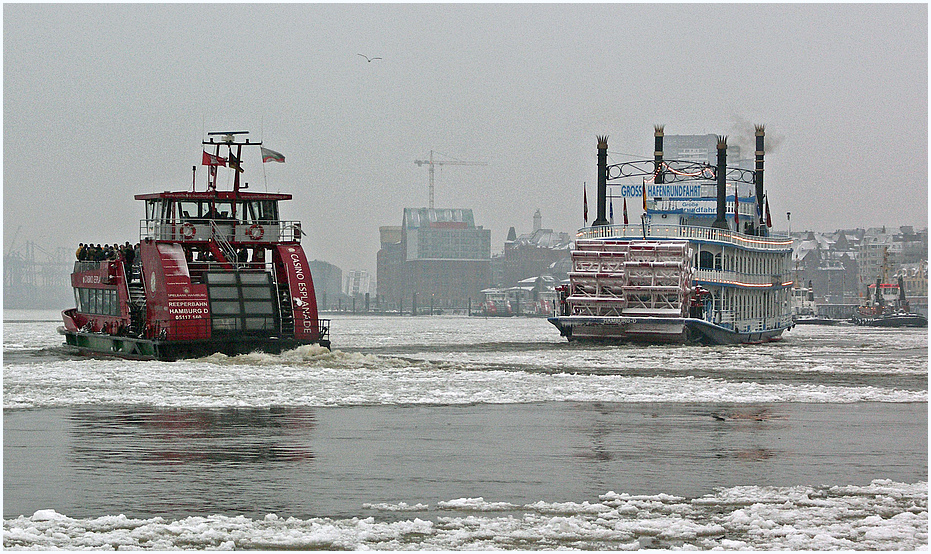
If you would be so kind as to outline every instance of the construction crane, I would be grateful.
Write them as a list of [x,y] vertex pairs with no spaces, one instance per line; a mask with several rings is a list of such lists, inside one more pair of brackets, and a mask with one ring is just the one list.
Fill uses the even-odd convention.
[[435,165],[489,165],[485,162],[478,162],[454,160],[434,160],[434,151],[429,152],[429,160],[415,160],[414,163],[419,167],[425,164],[429,165],[429,208],[434,209],[434,194],[435,172]]

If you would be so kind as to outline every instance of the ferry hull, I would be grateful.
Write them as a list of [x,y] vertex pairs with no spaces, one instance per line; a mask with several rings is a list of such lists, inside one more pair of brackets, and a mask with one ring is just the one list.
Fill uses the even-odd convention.
[[[220,340],[215,339],[199,340],[156,340],[112,335],[103,333],[75,331],[59,326],[58,332],[64,336],[66,348],[78,354],[103,356],[137,360],[176,361],[182,359],[205,357],[215,353],[222,353],[229,356],[257,352],[276,354],[295,348],[308,342],[274,337],[231,337]],[[326,348],[330,347],[329,341],[321,340],[314,343]]]
[[737,344],[753,344],[780,340],[784,328],[757,332],[739,333],[700,319],[689,318],[621,317],[558,316],[547,319],[570,341],[584,341],[622,343],[728,345]]

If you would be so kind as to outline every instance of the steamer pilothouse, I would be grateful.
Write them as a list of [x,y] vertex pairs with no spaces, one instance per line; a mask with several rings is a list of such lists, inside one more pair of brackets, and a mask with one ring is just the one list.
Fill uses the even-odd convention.
[[[569,284],[560,288],[557,314],[549,319],[570,342],[578,339],[655,343],[692,343],[715,344],[754,343],[776,340],[793,324],[789,307],[791,238],[772,235],[767,201],[764,208],[763,171],[764,127],[756,127],[756,171],[726,166],[726,137],[718,137],[716,166],[692,161],[665,160],[663,156],[663,127],[655,128],[655,159],[607,165],[607,137],[598,137],[598,216],[591,226],[577,231]],[[645,212],[639,224],[613,225],[606,218],[607,186],[621,187],[622,197],[641,196]]]
[[[69,346],[83,353],[111,355],[128,358],[171,360],[204,356],[219,352],[229,355],[259,351],[278,353],[307,343],[329,347],[329,320],[318,319],[312,276],[301,242],[300,222],[279,219],[278,202],[292,199],[290,194],[245,192],[240,184],[243,147],[261,149],[264,161],[283,161],[283,157],[242,136],[245,132],[210,133],[204,142],[203,164],[209,166],[206,191],[162,192],[134,196],[145,203],[145,218],[141,223],[138,253],[131,262],[124,256],[102,261],[77,261],[71,278],[77,307],[62,311],[64,326],[59,328]],[[234,173],[232,190],[217,191],[216,184],[218,166],[228,166]]]

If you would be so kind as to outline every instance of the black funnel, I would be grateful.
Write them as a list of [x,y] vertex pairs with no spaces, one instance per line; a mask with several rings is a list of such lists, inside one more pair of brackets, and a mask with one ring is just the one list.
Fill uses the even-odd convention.
[[717,166],[716,170],[717,190],[717,200],[716,219],[713,223],[711,227],[727,230],[729,229],[726,219],[726,148],[727,150],[726,136],[719,136],[717,144]]
[[606,216],[607,178],[607,136],[597,136],[598,162],[597,203],[597,217],[591,226],[605,226],[610,224]]
[[756,201],[757,199],[759,219],[758,226],[765,226],[763,173],[764,167],[764,138],[765,134],[764,125],[755,125],[756,144],[755,159],[755,173],[754,178]]

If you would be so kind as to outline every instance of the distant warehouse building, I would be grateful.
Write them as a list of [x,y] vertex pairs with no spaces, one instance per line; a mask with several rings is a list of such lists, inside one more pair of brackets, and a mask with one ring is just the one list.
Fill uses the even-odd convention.
[[392,238],[396,237],[392,228],[382,228],[382,248],[378,254],[378,271],[376,280],[378,288],[378,303],[381,308],[408,311],[415,307],[420,312],[435,308],[465,308],[471,303],[476,306],[482,301],[481,290],[487,287],[490,279],[490,230],[475,225],[472,210],[463,208],[446,209],[404,208],[399,242],[393,243]]
[[340,298],[343,278],[341,269],[333,264],[319,260],[313,260],[308,263],[313,278],[314,290],[318,308],[320,311],[332,309],[337,306]]

